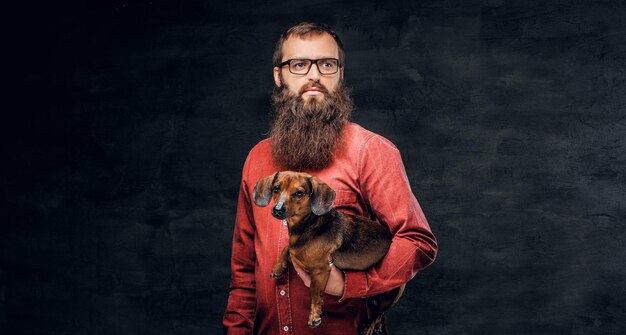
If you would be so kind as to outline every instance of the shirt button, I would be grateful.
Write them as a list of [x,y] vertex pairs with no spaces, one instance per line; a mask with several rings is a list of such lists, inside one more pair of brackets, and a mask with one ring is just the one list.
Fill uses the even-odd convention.
[[279,292],[281,296],[284,296],[286,293],[286,291],[284,290],[282,290]]
[[284,326],[283,329],[284,331],[288,331],[289,329],[289,327],[288,326]]

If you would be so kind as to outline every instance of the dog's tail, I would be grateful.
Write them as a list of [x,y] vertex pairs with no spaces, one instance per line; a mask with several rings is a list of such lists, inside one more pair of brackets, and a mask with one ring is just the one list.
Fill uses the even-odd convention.
[[405,284],[397,288],[370,298],[368,300],[367,304],[372,317],[370,323],[365,325],[360,335],[387,335],[384,319],[384,313],[399,300],[405,289]]

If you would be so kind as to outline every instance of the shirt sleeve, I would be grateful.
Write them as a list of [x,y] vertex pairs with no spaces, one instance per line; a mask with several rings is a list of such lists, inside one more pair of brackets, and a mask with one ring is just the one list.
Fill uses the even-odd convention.
[[242,180],[238,200],[237,211],[233,235],[231,263],[231,271],[230,292],[227,307],[224,314],[223,321],[224,328],[227,335],[252,334],[253,329],[256,301],[255,296],[256,292],[255,271],[255,265],[256,259],[254,247],[255,231],[253,216],[251,210],[250,196],[245,178],[248,162],[244,166],[244,177]]
[[378,220],[388,226],[393,236],[392,242],[387,254],[377,265],[365,271],[345,271],[345,289],[341,300],[349,298],[362,298],[382,293],[404,284],[414,277],[418,272],[432,263],[436,257],[437,243],[419,204],[412,192],[399,151],[391,142],[380,136],[376,135],[367,140],[362,147],[358,163],[360,188],[363,196],[371,207],[372,212]]

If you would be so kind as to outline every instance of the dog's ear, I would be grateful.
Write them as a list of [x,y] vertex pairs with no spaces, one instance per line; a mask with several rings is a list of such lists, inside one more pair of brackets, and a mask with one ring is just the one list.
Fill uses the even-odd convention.
[[279,174],[277,171],[276,173],[258,181],[254,187],[253,196],[254,202],[257,206],[264,207],[268,205],[271,199],[272,191],[272,187],[275,181]]
[[311,186],[310,203],[311,201],[311,209],[314,214],[319,216],[327,213],[331,210],[335,197],[335,191],[322,181],[315,177],[311,177],[308,179]]

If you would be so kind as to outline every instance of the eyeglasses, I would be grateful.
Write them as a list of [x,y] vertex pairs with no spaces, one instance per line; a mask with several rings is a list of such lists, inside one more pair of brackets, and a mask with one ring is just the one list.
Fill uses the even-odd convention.
[[289,66],[289,70],[292,74],[301,75],[307,75],[314,63],[317,67],[319,72],[323,75],[329,75],[337,73],[340,66],[339,60],[335,58],[324,58],[320,59],[290,59],[283,62],[278,65],[278,67]]

